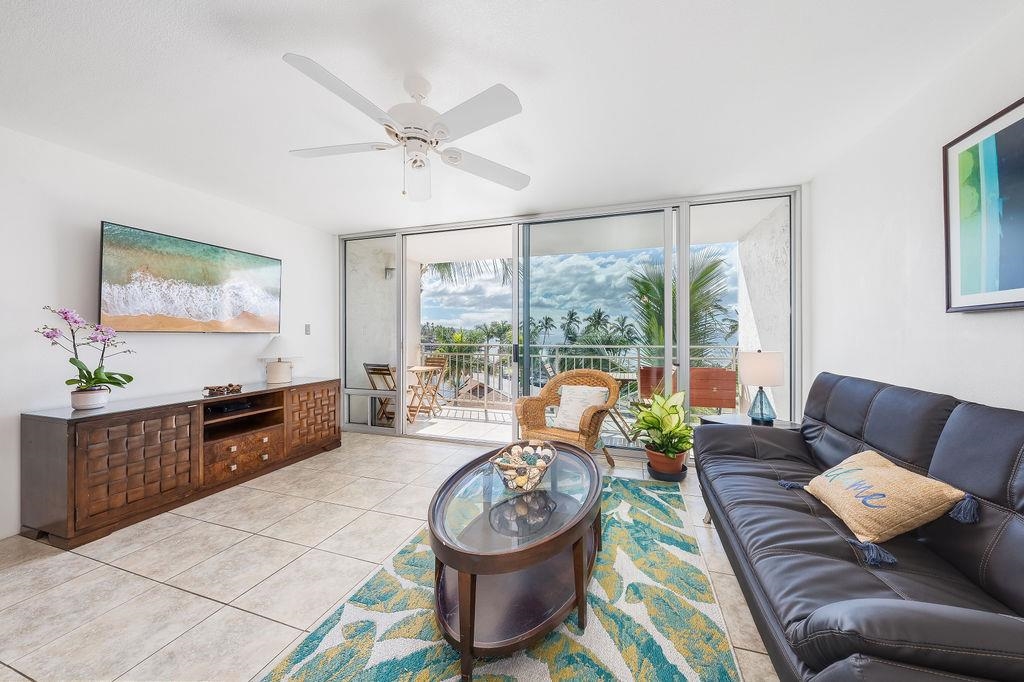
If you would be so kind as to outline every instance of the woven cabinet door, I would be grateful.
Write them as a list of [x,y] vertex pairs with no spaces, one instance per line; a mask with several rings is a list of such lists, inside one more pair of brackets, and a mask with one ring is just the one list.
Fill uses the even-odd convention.
[[339,441],[338,417],[338,386],[333,383],[294,388],[289,391],[288,436],[289,450],[299,451],[317,448]]
[[136,413],[126,416],[78,423],[75,435],[75,530],[100,526],[186,496],[198,487],[200,436],[199,410],[196,406],[181,406]]

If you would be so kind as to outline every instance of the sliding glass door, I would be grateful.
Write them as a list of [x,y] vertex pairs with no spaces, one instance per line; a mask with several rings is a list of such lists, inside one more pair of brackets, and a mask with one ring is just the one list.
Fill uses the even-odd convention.
[[637,210],[421,231],[380,237],[347,239],[344,244],[346,424],[356,429],[438,438],[507,443],[517,435],[513,404],[520,395],[536,395],[556,373],[587,367],[610,373],[620,384],[620,401],[603,426],[602,439],[608,446],[637,447],[628,437],[634,404],[656,394],[685,390],[692,420],[705,415],[745,415],[757,385],[745,385],[740,372],[743,352],[778,352],[783,378],[765,387],[780,419],[793,419],[800,396],[799,287],[799,191],[789,190],[690,198]]
[[671,331],[672,305],[665,306],[665,293],[674,289],[672,211],[657,210],[563,221],[537,222],[523,226],[521,313],[523,322],[522,393],[535,394],[557,373],[573,369],[595,369],[610,373],[620,384],[620,399],[617,407],[603,425],[602,439],[606,445],[629,446],[630,404],[665,389],[666,366],[671,367],[671,351],[666,345],[666,320]]

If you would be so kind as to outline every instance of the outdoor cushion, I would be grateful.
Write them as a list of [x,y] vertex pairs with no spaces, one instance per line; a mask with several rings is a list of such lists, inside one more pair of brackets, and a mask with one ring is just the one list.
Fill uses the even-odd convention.
[[576,431],[580,430],[580,423],[584,413],[591,406],[601,406],[606,402],[608,395],[608,390],[603,387],[576,385],[566,385],[561,387],[559,405],[552,424],[554,428]]

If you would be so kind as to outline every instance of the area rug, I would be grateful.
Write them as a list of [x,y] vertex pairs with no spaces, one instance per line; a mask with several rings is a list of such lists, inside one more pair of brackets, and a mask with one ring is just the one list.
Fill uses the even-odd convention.
[[[480,682],[599,680],[735,680],[739,678],[721,614],[701,563],[696,539],[688,533],[683,497],[677,484],[606,477],[603,482],[603,549],[598,558],[588,593],[590,613],[585,633],[577,628],[574,610],[564,623],[538,644],[507,658],[477,659],[473,677]],[[265,682],[284,680],[311,682],[334,680],[432,682],[459,678],[459,654],[443,640],[433,612],[433,557],[425,529],[395,555],[265,677]]]

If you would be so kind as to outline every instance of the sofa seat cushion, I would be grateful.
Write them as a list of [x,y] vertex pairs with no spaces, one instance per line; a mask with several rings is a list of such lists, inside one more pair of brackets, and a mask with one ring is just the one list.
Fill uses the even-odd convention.
[[[802,489],[790,490],[779,487],[779,461],[762,461],[740,456],[719,455],[700,458],[705,494],[717,502],[716,506],[724,511],[727,530],[737,539],[788,638],[810,614],[829,604],[850,599],[868,599],[922,602],[1010,615],[1008,608],[991,597],[942,558],[933,553],[913,535],[903,535],[885,543],[884,547],[898,558],[896,566],[872,567],[864,564],[861,554],[847,541],[854,535],[826,506]],[[804,483],[819,472],[800,462],[790,462],[783,477]]]

